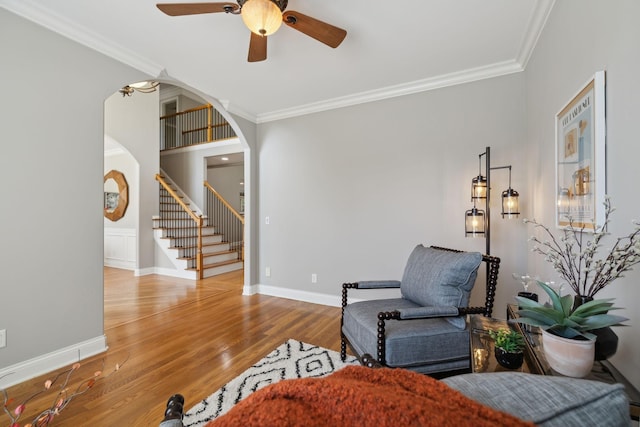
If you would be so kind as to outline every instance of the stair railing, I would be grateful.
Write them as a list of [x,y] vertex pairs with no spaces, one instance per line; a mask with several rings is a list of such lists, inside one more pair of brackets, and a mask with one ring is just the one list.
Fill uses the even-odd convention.
[[209,220],[209,225],[215,225],[218,232],[223,235],[223,241],[229,244],[230,250],[235,251],[238,255],[238,259],[244,260],[244,216],[239,213],[206,181],[204,181],[205,193],[205,213]]
[[211,104],[207,104],[180,112],[166,115],[160,117],[160,124],[162,137],[160,143],[160,151],[184,147],[204,143],[217,141],[235,137],[236,135],[233,129],[226,119]]
[[[189,257],[190,253],[189,248],[195,247],[196,269],[198,273],[198,278],[201,279],[204,277],[202,242],[202,230],[204,222],[202,216],[196,215],[182,199],[160,175],[156,174],[155,179],[159,182],[161,189],[167,193],[182,209],[182,211],[176,210],[175,212],[171,211],[162,213],[161,220],[171,231],[167,237],[171,237],[194,243],[185,245],[185,256]],[[190,227],[180,227],[185,218],[190,218],[196,225],[198,235],[194,236],[190,233]]]

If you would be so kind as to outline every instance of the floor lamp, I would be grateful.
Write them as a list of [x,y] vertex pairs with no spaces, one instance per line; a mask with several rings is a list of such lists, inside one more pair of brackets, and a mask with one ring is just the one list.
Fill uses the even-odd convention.
[[[479,171],[478,175],[472,179],[471,200],[473,203],[473,208],[465,212],[465,237],[485,237],[486,241],[486,248],[485,253],[490,256],[490,207],[491,185],[491,170],[509,169],[509,185],[508,189],[502,192],[502,218],[517,218],[519,214],[519,193],[511,188],[511,165],[503,166],[491,167],[490,158],[490,147],[486,147],[485,151],[479,155]],[[477,208],[477,203],[481,203],[483,199],[485,205],[483,210]],[[484,156],[484,165],[485,175],[482,175],[482,162]]]

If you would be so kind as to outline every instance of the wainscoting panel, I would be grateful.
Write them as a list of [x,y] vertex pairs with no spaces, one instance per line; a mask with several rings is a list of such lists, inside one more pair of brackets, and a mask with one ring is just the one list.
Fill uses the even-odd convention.
[[104,227],[104,266],[133,270],[136,270],[137,250],[137,238],[135,229],[109,228]]

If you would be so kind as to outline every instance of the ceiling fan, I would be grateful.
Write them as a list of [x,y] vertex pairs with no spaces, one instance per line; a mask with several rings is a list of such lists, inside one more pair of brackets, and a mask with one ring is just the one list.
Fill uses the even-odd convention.
[[224,2],[216,3],[165,3],[157,4],[158,9],[170,16],[176,16],[223,12],[233,14],[240,14],[245,24],[252,31],[249,45],[248,62],[264,61],[267,57],[267,36],[276,32],[282,23],[303,33],[333,48],[337,48],[346,36],[347,31],[296,11],[285,11],[289,0],[237,0],[237,3]]

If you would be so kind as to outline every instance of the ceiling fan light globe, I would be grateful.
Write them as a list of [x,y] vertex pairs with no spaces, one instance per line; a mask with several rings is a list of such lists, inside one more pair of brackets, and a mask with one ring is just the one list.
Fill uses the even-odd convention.
[[271,0],[248,0],[242,5],[241,16],[246,26],[254,33],[263,36],[267,36],[276,32],[282,23],[282,13],[278,6]]

